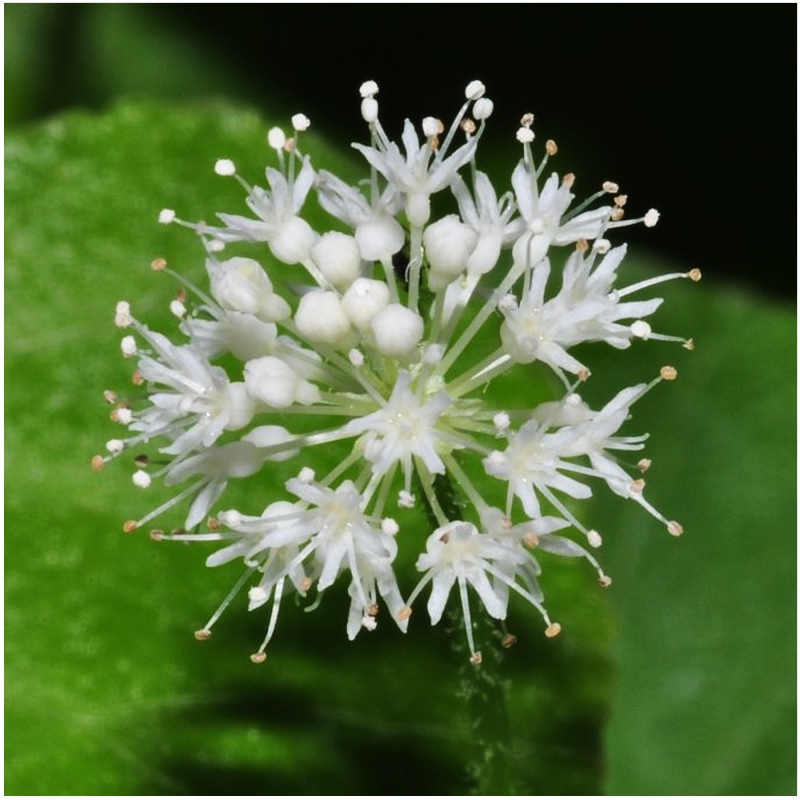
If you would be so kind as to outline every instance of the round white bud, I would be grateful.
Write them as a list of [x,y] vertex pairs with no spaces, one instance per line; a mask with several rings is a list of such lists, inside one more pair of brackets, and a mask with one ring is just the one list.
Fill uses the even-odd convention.
[[381,261],[390,257],[401,250],[405,242],[405,233],[403,228],[394,217],[384,212],[377,212],[369,219],[357,226],[355,233],[355,239],[358,245],[362,258],[369,261]]
[[137,346],[135,338],[131,335],[128,335],[122,338],[120,345],[122,353],[125,358],[131,358],[137,354]]
[[352,333],[350,321],[342,306],[342,302],[337,293],[331,291],[313,290],[304,295],[301,299],[295,317],[295,323],[299,332],[310,341],[336,345],[340,343]]
[[305,114],[299,113],[292,116],[291,121],[294,130],[298,132],[306,131],[310,126],[310,119]]
[[408,358],[420,341],[424,331],[424,324],[421,316],[403,305],[396,303],[387,306],[372,317],[370,325],[378,351],[384,356],[398,358]]
[[461,222],[457,215],[448,215],[427,227],[423,235],[423,242],[425,249],[425,255],[430,266],[429,283],[430,290],[437,291],[455,280],[466,268],[467,260],[477,241],[477,234],[468,226]]
[[358,278],[351,285],[342,298],[342,308],[353,325],[362,332],[368,330],[370,322],[375,315],[389,304],[390,298],[389,288],[384,282],[372,279]]
[[286,139],[284,132],[278,127],[273,127],[268,132],[267,138],[269,146],[275,150],[279,150],[283,149]]
[[651,326],[645,320],[636,320],[631,324],[630,329],[633,336],[639,338],[646,340],[652,332]]
[[245,384],[248,394],[253,398],[273,408],[286,408],[296,401],[306,404],[314,402],[314,394],[319,398],[318,390],[306,381],[302,380],[287,363],[274,356],[265,356],[247,362],[244,370]]
[[158,222],[162,224],[169,224],[175,221],[176,215],[174,210],[165,208],[160,211],[158,218]]
[[173,315],[181,319],[186,315],[187,311],[186,307],[183,302],[175,298],[170,304],[170,310]]
[[222,307],[228,310],[252,314],[264,320],[271,321],[282,320],[289,316],[291,310],[287,302],[273,291],[271,281],[259,263],[253,259],[242,257],[236,257],[220,262],[210,258],[207,262],[212,294]]
[[273,255],[279,260],[287,264],[295,264],[303,262],[308,256],[310,249],[319,237],[305,220],[297,216],[293,216],[283,222],[277,232],[268,239],[268,245]]
[[468,100],[477,100],[483,96],[485,92],[485,86],[480,80],[473,80],[466,86],[465,95]]
[[475,119],[481,121],[489,118],[493,111],[493,102],[489,99],[485,97],[482,97],[474,103],[473,110],[473,115]]
[[354,237],[335,231],[330,231],[317,240],[310,250],[311,258],[322,274],[331,284],[340,289],[345,289],[359,276],[361,268],[361,256],[358,245]]

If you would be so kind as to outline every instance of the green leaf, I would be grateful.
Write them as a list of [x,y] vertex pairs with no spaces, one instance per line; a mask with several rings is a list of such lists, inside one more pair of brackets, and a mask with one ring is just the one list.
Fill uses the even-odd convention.
[[[118,433],[101,394],[106,387],[133,392],[112,322],[115,301],[130,299],[136,314],[157,329],[175,324],[166,310],[175,288],[167,276],[148,267],[157,256],[199,281],[204,271],[202,250],[191,233],[155,222],[161,207],[172,207],[185,219],[210,219],[214,211],[243,209],[241,187],[212,173],[216,158],[232,157],[241,173],[257,182],[269,157],[265,142],[268,123],[248,111],[226,106],[186,107],[123,103],[104,115],[70,114],[6,139],[6,443],[7,453],[6,538],[6,791],[11,794],[458,794],[471,789],[469,763],[484,758],[473,746],[462,681],[448,641],[464,632],[429,627],[419,612],[405,638],[387,621],[351,644],[344,633],[348,597],[334,589],[311,615],[287,602],[268,663],[259,667],[248,661],[267,625],[263,613],[246,614],[244,598],[234,601],[211,641],[200,644],[192,638],[240,575],[236,564],[209,571],[203,564],[207,549],[149,541],[145,531],[124,535],[120,525],[170,496],[155,485],[143,495],[130,484],[129,465],[114,462],[99,474],[89,470],[89,459]],[[520,602],[509,620],[520,644],[504,655],[494,678],[507,694],[512,779],[520,793],[598,793],[602,772],[601,725],[608,712],[610,623],[605,595],[594,587],[589,570],[568,564],[547,583],[550,603],[570,636],[544,640],[539,618]],[[352,162],[311,135],[304,138],[317,166],[353,175]],[[256,501],[243,494],[253,488],[231,487],[231,497],[263,505],[284,479],[276,472],[256,487]]]

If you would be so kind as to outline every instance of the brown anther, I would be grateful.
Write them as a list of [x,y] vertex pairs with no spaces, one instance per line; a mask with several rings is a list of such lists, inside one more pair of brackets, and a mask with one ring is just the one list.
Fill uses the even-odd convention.
[[645,480],[640,478],[631,482],[629,486],[630,491],[634,493],[641,494],[645,487]]
[[619,221],[623,219],[624,215],[624,211],[621,207],[617,207],[613,209],[613,210],[609,218],[613,221]]
[[134,520],[127,520],[123,525],[123,533],[129,534],[135,531],[138,527],[138,523]]
[[624,207],[628,199],[627,195],[622,194],[614,197],[613,201],[617,207],[621,208]]
[[561,631],[561,627],[559,623],[551,623],[545,631],[545,636],[549,638],[553,638],[557,636]]
[[134,459],[134,463],[137,468],[143,469],[149,465],[149,457],[145,454],[138,454]]
[[449,540],[449,533],[445,533],[440,536],[440,541],[446,544]]
[[255,664],[260,664],[265,662],[267,658],[266,653],[260,651],[251,655],[250,658],[251,662]]
[[558,148],[556,143],[553,139],[548,139],[545,144],[545,150],[548,156],[554,156],[558,153]]
[[154,529],[149,532],[150,539],[157,542],[163,541],[165,535],[164,530]]
[[535,548],[539,545],[539,540],[538,536],[534,533],[531,532],[526,534],[523,538],[523,542],[527,547],[531,548]]
[[589,248],[589,242],[585,239],[578,239],[576,243],[576,251],[581,252],[586,252]]
[[404,621],[409,619],[412,613],[412,608],[409,606],[405,606],[400,609],[396,616],[397,620]]
[[161,271],[167,267],[167,263],[166,259],[162,258],[157,258],[151,262],[151,268],[155,271]]
[[476,666],[480,665],[482,662],[482,655],[480,651],[477,651],[470,656],[470,663]]
[[504,530],[511,530],[513,526],[513,524],[510,518],[506,516],[504,516],[502,520],[502,526]]
[[534,121],[534,115],[531,113],[526,113],[521,117],[520,123],[523,127],[530,128]]
[[182,527],[177,527],[170,530],[170,535],[182,535],[186,534],[186,529]]
[[208,517],[207,524],[209,531],[215,532],[219,530],[221,526],[219,520],[213,517]]
[[438,135],[433,135],[435,136],[428,137],[427,142],[433,152],[438,152],[439,148],[439,144],[440,144]]
[[91,466],[92,470],[97,472],[102,470],[104,466],[105,462],[104,457],[98,454],[92,457],[91,462]]
[[562,181],[562,185],[566,186],[567,188],[571,188],[575,181],[576,177],[574,173],[568,173],[563,176]]
[[144,382],[144,378],[141,372],[137,369],[132,373],[131,378],[133,385],[138,386],[142,385]]
[[600,587],[604,588],[608,588],[612,583],[612,579],[607,575],[603,575],[598,578],[598,583]]
[[517,637],[510,633],[506,633],[503,637],[501,641],[501,645],[506,649],[513,647],[517,642]]
[[379,608],[377,604],[373,603],[366,608],[366,615],[373,617],[377,616],[378,612],[379,612]]
[[651,459],[643,458],[637,464],[638,469],[643,473],[647,471],[650,467],[652,463]]
[[676,368],[668,365],[661,368],[660,373],[661,379],[670,381],[676,379],[678,375]]
[[461,124],[461,128],[465,133],[472,134],[478,129],[474,121],[470,118],[465,118]]
[[577,374],[579,381],[583,382],[587,381],[591,374],[591,372],[587,369],[581,369]]
[[118,397],[116,393],[110,390],[106,390],[103,392],[103,396],[106,402],[110,404],[113,404],[117,402]]
[[185,287],[179,287],[176,292],[175,299],[184,304],[187,298],[187,293]]
[[673,520],[669,522],[667,526],[667,530],[670,535],[678,537],[682,535],[684,531],[683,526],[678,522]]
[[692,281],[697,282],[701,280],[702,275],[700,269],[694,268],[687,273],[687,275]]
[[290,153],[294,152],[296,145],[295,138],[287,138],[284,143],[283,148],[285,152]]
[[304,577],[301,581],[300,588],[302,592],[306,592],[310,589],[313,584],[312,579],[308,577]]
[[196,640],[201,641],[205,641],[211,638],[212,634],[211,630],[205,629],[201,629],[194,632],[194,636]]
[[610,194],[618,194],[620,186],[615,182],[609,181],[605,181],[602,185],[603,191]]
[[686,349],[690,351],[692,351],[695,349],[695,345],[694,340],[691,338],[684,342],[682,346]]

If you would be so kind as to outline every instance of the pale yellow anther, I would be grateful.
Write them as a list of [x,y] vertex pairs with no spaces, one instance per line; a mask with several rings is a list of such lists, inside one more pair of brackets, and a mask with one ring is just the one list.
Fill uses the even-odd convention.
[[118,399],[118,395],[114,392],[110,390],[105,390],[103,393],[103,397],[107,403],[112,404],[116,403]]
[[545,144],[545,150],[548,156],[554,156],[558,153],[558,148],[556,143],[553,139],[548,139]]
[[266,653],[259,651],[260,652],[253,653],[250,657],[251,662],[255,664],[260,664],[265,662],[267,658]]
[[138,527],[138,523],[134,520],[127,520],[123,525],[123,532],[127,534],[134,532]]
[[631,482],[629,488],[632,493],[641,494],[645,487],[645,480],[640,478]]
[[572,187],[576,179],[575,173],[568,173],[563,176],[562,180],[562,184],[568,188]]
[[131,375],[131,381],[133,385],[138,386],[142,385],[145,381],[143,376],[140,371],[136,368]]
[[609,587],[612,583],[612,579],[607,575],[603,575],[598,578],[598,584],[603,588]]
[[508,649],[515,645],[518,641],[516,636],[510,633],[506,633],[503,637],[501,642],[502,647]]
[[531,548],[535,548],[539,545],[539,540],[538,536],[534,533],[531,532],[526,534],[523,538],[523,542],[527,547]]
[[660,373],[661,379],[670,381],[676,379],[678,375],[676,368],[668,365],[661,368]]
[[622,194],[617,196],[612,200],[616,206],[620,208],[624,207],[628,199],[627,195]]
[[221,525],[218,519],[214,517],[208,517],[207,524],[209,531],[215,532],[219,530]]
[[620,207],[615,207],[611,214],[609,218],[613,221],[619,221],[623,219],[624,215],[624,210]]
[[300,590],[304,593],[308,591],[311,587],[313,583],[312,579],[308,577],[304,577],[300,583]]
[[577,252],[586,252],[589,248],[589,242],[585,239],[578,239],[575,247]]
[[584,382],[588,380],[591,375],[591,372],[585,368],[578,371],[577,376],[580,382]]
[[551,623],[545,631],[545,636],[549,638],[553,638],[560,634],[561,631],[561,627],[559,623]]
[[476,666],[482,664],[482,655],[480,651],[477,651],[470,656],[470,663]]
[[702,276],[701,272],[698,268],[694,268],[687,273],[688,277],[693,281],[696,282],[700,281]]
[[684,531],[683,526],[678,522],[673,520],[668,523],[667,528],[668,533],[673,536],[677,537],[682,535]]
[[167,262],[165,258],[157,258],[151,262],[151,268],[155,271],[161,271],[167,267]]
[[691,338],[684,342],[682,346],[686,349],[690,351],[692,351],[695,349],[695,345],[694,340]]
[[605,181],[602,185],[602,190],[607,193],[611,194],[615,194],[619,192],[619,186],[617,183],[610,181]]
[[530,128],[534,121],[534,115],[531,113],[526,113],[521,117],[520,123],[523,127]]
[[403,621],[409,619],[412,613],[412,610],[410,606],[405,606],[400,609],[396,616],[398,620]]
[[102,455],[93,455],[91,462],[91,467],[93,471],[99,471],[103,469],[105,461]]
[[638,469],[643,473],[647,471],[650,467],[652,463],[651,459],[643,458],[637,464]]
[[194,632],[194,636],[196,640],[200,641],[204,641],[210,639],[212,635],[211,631],[207,629],[201,629]]
[[157,529],[152,529],[149,534],[150,539],[157,542],[163,541],[165,535],[163,530]]
[[462,122],[460,127],[465,133],[472,134],[478,129],[474,121],[470,118],[465,118]]
[[373,603],[366,608],[366,615],[373,617],[377,616],[378,612],[379,612],[379,608],[377,604]]

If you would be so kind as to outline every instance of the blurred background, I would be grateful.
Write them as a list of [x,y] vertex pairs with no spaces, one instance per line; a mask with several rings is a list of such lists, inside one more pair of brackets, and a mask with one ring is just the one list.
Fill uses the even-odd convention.
[[522,112],[535,112],[538,141],[553,137],[561,148],[552,168],[577,173],[579,197],[611,178],[628,194],[631,214],[656,206],[663,216],[655,230],[625,229],[631,278],[673,268],[703,270],[700,285],[669,284],[661,317],[668,332],[696,336],[694,354],[656,342],[628,353],[592,352],[600,394],[650,377],[661,363],[676,363],[682,380],[651,393],[636,411],[632,432],[652,431],[652,500],[685,523],[687,535],[674,541],[640,511],[599,493],[591,515],[607,535],[603,562],[615,579],[613,591],[598,596],[583,570],[554,569],[546,589],[569,635],[547,644],[524,607],[512,619],[520,642],[496,669],[508,687],[513,763],[519,794],[793,794],[796,790],[796,412],[795,5],[782,5],[254,5],[6,4],[5,16],[6,215],[6,791],[13,794],[459,794],[473,786],[464,762],[482,757],[471,738],[461,665],[453,661],[445,631],[420,626],[400,642],[387,625],[349,645],[340,629],[343,597],[328,598],[316,615],[284,610],[274,658],[260,671],[245,658],[262,633],[262,621],[234,606],[207,647],[191,639],[239,572],[208,573],[202,551],[161,547],[117,532],[133,501],[124,471],[95,476],[84,465],[112,431],[99,392],[127,379],[108,312],[123,294],[164,320],[164,293],[145,266],[157,255],[198,266],[193,237],[153,224],[158,209],[174,201],[193,219],[216,207],[239,211],[241,195],[210,173],[214,158],[231,155],[253,176],[264,166],[264,128],[300,110],[312,118],[315,162],[348,169],[346,142],[366,140],[356,89],[365,78],[379,82],[382,124],[397,136],[404,117],[453,116],[468,80],[481,78],[496,106],[481,151],[497,174],[508,174],[519,154],[513,139]]

